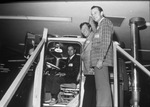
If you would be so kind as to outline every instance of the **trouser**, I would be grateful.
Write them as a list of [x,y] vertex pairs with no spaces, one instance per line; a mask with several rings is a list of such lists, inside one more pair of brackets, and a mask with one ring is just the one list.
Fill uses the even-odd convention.
[[83,103],[82,107],[96,107],[96,92],[95,83],[95,79],[94,75],[85,75],[86,79],[84,85],[84,94]]
[[57,99],[57,95],[59,94],[60,88],[60,84],[65,83],[65,79],[62,77],[51,75],[49,76],[47,76],[46,79],[46,84],[45,89],[46,87],[46,92],[50,92],[52,96],[52,97]]
[[96,67],[94,68],[95,74],[96,92],[96,107],[112,107],[112,98],[111,89],[109,81],[108,67],[106,66],[104,66],[100,69],[99,69]]

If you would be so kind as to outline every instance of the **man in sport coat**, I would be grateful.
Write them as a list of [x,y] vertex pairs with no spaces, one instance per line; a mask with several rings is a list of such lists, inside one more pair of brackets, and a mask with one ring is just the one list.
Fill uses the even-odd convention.
[[113,66],[113,59],[112,42],[112,36],[114,32],[113,27],[113,26],[112,22],[108,19],[104,17],[104,13],[102,8],[98,6],[94,6],[91,8],[91,12],[92,18],[93,20],[98,23],[97,29],[95,33],[92,41],[91,56],[91,67],[93,67],[94,68],[95,76],[96,87],[97,101],[96,107],[112,107],[112,98],[110,85],[109,80],[109,66]]

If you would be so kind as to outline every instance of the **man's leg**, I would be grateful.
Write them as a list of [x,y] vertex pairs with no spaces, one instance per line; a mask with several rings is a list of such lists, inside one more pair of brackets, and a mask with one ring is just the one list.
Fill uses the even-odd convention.
[[112,100],[110,85],[109,81],[108,68],[109,67],[105,66],[101,69],[98,69],[96,66],[94,70],[95,70],[95,78],[96,88],[96,92],[97,102],[96,107],[112,107]]
[[96,107],[96,95],[95,82],[94,75],[88,75],[87,74],[86,79],[84,86],[84,90],[86,91],[84,91],[83,106],[81,107]]
[[57,97],[60,91],[60,84],[64,83],[65,81],[66,80],[62,77],[56,76],[53,78],[53,82],[51,86],[51,91],[50,91],[52,95],[53,98],[57,99]]

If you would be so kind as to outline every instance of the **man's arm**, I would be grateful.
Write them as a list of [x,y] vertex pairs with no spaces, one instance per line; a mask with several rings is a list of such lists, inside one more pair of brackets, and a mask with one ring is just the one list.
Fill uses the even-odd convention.
[[104,20],[103,24],[102,22],[102,43],[100,47],[103,48],[101,50],[101,54],[100,55],[102,56],[100,56],[102,59],[98,61],[96,66],[99,68],[101,68],[105,59],[106,56],[109,49],[109,45],[111,44],[112,40],[113,28],[113,24],[107,20]]
[[97,23],[92,19],[92,16],[89,16],[89,23],[91,26],[93,32],[96,32],[97,27]]

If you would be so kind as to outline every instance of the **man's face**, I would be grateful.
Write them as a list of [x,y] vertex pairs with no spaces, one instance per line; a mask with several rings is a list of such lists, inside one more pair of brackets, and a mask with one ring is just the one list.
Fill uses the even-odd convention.
[[99,12],[98,8],[94,8],[91,10],[91,14],[94,21],[99,22],[99,21],[102,17],[100,11]]
[[55,48],[56,46],[56,48],[60,48],[60,44],[56,44]]
[[75,54],[75,51],[73,47],[71,46],[69,46],[68,49],[68,55],[71,56]]
[[86,37],[88,37],[90,33],[90,31],[89,27],[85,24],[84,24],[81,29],[82,34]]

